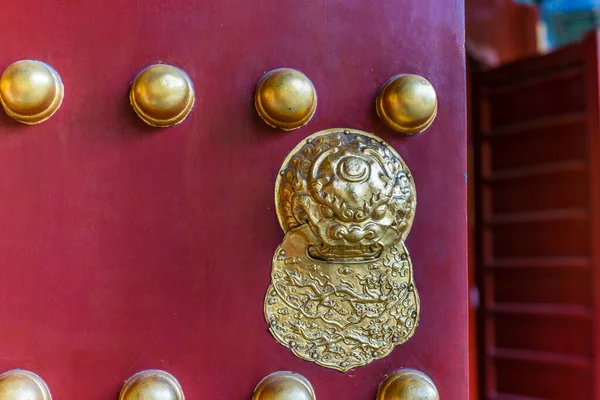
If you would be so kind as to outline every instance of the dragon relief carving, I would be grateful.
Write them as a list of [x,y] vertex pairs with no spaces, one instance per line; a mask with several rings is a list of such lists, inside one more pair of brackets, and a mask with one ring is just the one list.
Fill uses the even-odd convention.
[[300,358],[344,372],[387,356],[396,345],[404,343],[413,335],[419,321],[419,298],[413,279],[412,263],[404,243],[412,225],[416,203],[415,187],[409,170],[395,150],[373,134],[355,130],[333,129],[313,134],[293,149],[282,165],[275,187],[275,199],[278,218],[285,235],[272,260],[271,282],[265,298],[264,309],[270,332],[280,343],[289,348]]

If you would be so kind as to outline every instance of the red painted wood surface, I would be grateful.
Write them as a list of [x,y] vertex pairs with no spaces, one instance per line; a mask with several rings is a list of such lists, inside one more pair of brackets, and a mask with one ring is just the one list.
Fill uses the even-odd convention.
[[469,364],[470,400],[477,400],[479,396],[478,344],[478,318],[479,296],[477,285],[475,266],[475,223],[476,219],[475,206],[475,186],[473,183],[473,178],[475,174],[473,136],[473,119],[472,114],[474,98],[473,97],[473,76],[479,72],[483,66],[471,57],[467,50],[467,142],[468,151],[467,155],[468,163],[468,176],[472,178],[468,186],[468,273],[469,297]]
[[[21,58],[35,58],[52,64],[62,76],[66,92],[64,105],[50,121],[29,128],[0,115],[0,371],[26,367],[44,376],[56,399],[110,399],[116,396],[126,378],[140,370],[159,367],[178,377],[189,399],[247,399],[262,376],[277,370],[295,370],[313,381],[319,399],[372,399],[384,375],[404,366],[419,369],[433,377],[444,399],[467,399],[467,315],[465,197],[465,83],[463,11],[462,1],[433,0],[364,2],[360,0],[299,2],[288,0],[147,2],[6,0],[0,14],[0,69]],[[412,170],[419,191],[416,221],[407,243],[413,259],[423,316],[415,337],[380,362],[343,374],[299,360],[269,335],[262,311],[272,255],[282,237],[273,206],[273,185],[279,166],[290,149],[312,132],[338,126],[368,130],[381,136],[399,151]],[[141,68],[158,61],[175,64],[188,72],[196,86],[197,103],[188,120],[165,131],[148,128],[131,111],[127,98],[130,81]],[[286,134],[267,127],[255,114],[251,100],[255,84],[265,71],[283,66],[301,69],[314,81],[320,101],[315,119],[306,127]],[[381,84],[396,73],[419,73],[432,81],[439,93],[440,109],[436,123],[426,134],[410,138],[399,137],[380,123],[374,112],[374,99]]]
[[512,0],[466,0],[466,17],[467,51],[469,55],[487,67],[494,67],[521,59],[525,57],[538,54],[537,32],[538,10],[530,4],[519,4]]
[[480,367],[482,399],[600,399],[600,359],[598,355],[600,318],[598,312],[598,277],[600,273],[600,225],[598,207],[600,200],[598,103],[598,37],[592,36],[585,42],[546,56],[528,59],[490,71],[480,73],[475,80],[474,132],[476,161],[477,255],[476,267],[482,298],[481,308]]

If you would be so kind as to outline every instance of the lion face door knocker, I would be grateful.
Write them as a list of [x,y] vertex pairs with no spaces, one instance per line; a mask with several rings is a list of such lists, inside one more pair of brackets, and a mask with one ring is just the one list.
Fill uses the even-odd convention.
[[413,279],[412,263],[404,243],[412,225],[416,203],[415,187],[409,170],[397,152],[381,139],[370,133],[346,129],[330,129],[313,134],[293,149],[282,165],[275,187],[275,200],[278,219],[285,235],[273,258],[270,284],[265,298],[264,311],[272,336],[302,359],[344,372],[386,356],[399,344],[406,342],[414,334],[419,318],[419,298]]

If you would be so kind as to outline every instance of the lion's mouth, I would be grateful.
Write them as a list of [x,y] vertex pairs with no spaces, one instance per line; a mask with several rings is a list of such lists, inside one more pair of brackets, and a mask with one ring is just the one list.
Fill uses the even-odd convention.
[[308,246],[308,254],[314,259],[326,261],[352,261],[361,262],[379,258],[383,250],[383,245],[377,243],[370,245],[347,246],[343,245],[335,246],[330,246],[326,244]]

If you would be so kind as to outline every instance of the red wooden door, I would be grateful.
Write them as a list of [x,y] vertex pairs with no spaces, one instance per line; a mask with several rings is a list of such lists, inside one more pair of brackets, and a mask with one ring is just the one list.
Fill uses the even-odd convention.
[[[188,399],[248,399],[259,379],[276,370],[293,370],[310,379],[320,399],[373,399],[384,376],[403,366],[420,370],[433,378],[443,400],[467,399],[467,308],[465,210],[465,69],[462,1],[435,0],[407,1],[225,1],[192,0],[152,2],[7,0],[0,14],[0,68],[24,57],[48,62],[62,75],[66,98],[55,116],[38,125],[26,126],[0,115],[0,372],[22,367],[43,376],[56,399],[115,399],[124,381],[135,372],[151,368],[164,369],[179,379]],[[379,135],[397,150],[411,170],[417,187],[418,201],[413,229],[406,243],[414,265],[414,276],[421,300],[421,322],[413,338],[381,360],[343,374],[297,358],[270,335],[263,314],[263,300],[270,281],[271,259],[283,236],[272,204],[275,178],[286,155],[309,134],[335,126],[359,129]],[[127,98],[131,81],[141,69],[157,61],[175,65],[186,71],[195,85],[196,103],[188,119],[173,128],[158,129],[147,126],[133,113]],[[269,128],[256,114],[251,100],[256,83],[265,72],[281,66],[302,70],[315,85],[320,100],[314,119],[303,128],[287,133]],[[374,98],[386,79],[399,73],[415,73],[430,79],[438,93],[439,113],[434,125],[422,135],[404,138],[384,126],[374,111]]]
[[544,56],[534,57],[478,74],[474,80],[474,131],[477,178],[476,187],[477,209],[476,228],[477,249],[476,268],[481,295],[480,376],[482,398],[495,399],[521,398],[542,399],[597,399],[600,395],[598,380],[600,365],[598,354],[600,318],[598,312],[599,243],[598,204],[598,37],[594,34],[585,41]]

